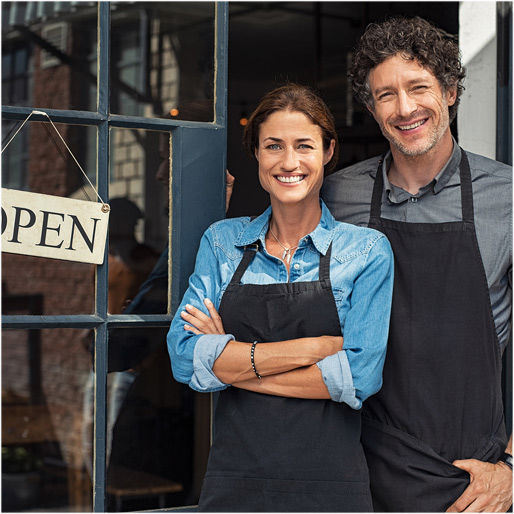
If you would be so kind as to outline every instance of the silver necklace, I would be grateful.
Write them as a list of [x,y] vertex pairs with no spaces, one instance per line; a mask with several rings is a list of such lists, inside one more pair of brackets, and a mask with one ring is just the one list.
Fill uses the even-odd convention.
[[299,243],[295,246],[287,248],[286,246],[282,244],[272,230],[270,224],[269,229],[274,238],[278,243],[284,250],[282,254],[282,260],[286,262],[286,264],[289,264],[291,257],[291,251],[296,249],[299,245]]

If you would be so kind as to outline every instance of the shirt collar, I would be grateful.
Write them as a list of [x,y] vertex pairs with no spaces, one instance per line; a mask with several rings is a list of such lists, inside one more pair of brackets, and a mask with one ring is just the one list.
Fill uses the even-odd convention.
[[[461,158],[461,149],[452,136],[453,146],[453,150],[449,159],[433,180],[433,181],[419,189],[419,194],[414,196],[421,196],[431,190],[434,194],[438,194],[448,183],[451,178],[458,169]],[[400,203],[413,196],[400,188],[395,186],[390,183],[387,174],[391,164],[392,156],[390,149],[385,156],[382,167],[382,171],[384,182],[384,187],[387,193],[389,200],[393,203]]]
[[[273,211],[270,205],[262,214],[247,224],[239,235],[234,246],[241,247],[257,243],[259,240],[264,247],[265,238],[269,225],[269,220]],[[320,200],[322,211],[320,222],[317,226],[306,238],[310,239],[314,246],[321,254],[325,255],[333,238],[333,231],[335,224],[335,220],[322,200]]]

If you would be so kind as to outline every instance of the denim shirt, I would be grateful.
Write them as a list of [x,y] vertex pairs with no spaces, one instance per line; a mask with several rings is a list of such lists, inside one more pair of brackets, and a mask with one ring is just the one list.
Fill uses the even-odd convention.
[[271,214],[271,207],[253,221],[247,217],[222,220],[210,226],[201,239],[194,272],[189,281],[189,286],[171,324],[167,339],[173,374],[177,381],[187,384],[196,391],[211,392],[222,390],[230,386],[221,382],[213,373],[212,366],[229,341],[235,338],[231,335],[197,335],[183,328],[186,323],[179,315],[187,303],[208,314],[202,300],[209,298],[218,310],[224,292],[241,260],[245,246],[260,241],[259,249],[242,278],[242,284],[265,284],[314,281],[318,279],[320,253],[324,255],[332,242],[330,269],[331,283],[344,340],[343,349],[317,363],[332,400],[344,403],[358,410],[365,399],[380,390],[388,335],[393,283],[393,254],[387,238],[377,231],[336,221],[322,201],[322,216],[316,229],[302,239],[291,260],[289,277],[285,263],[266,252],[265,238]]

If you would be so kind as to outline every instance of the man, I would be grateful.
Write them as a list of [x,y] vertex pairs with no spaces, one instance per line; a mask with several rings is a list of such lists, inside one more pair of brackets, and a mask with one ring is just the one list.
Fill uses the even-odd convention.
[[395,254],[395,281],[391,324],[382,390],[364,404],[362,438],[369,466],[375,511],[506,511],[512,503],[512,442],[507,442],[501,394],[501,355],[510,336],[512,227],[511,223],[512,167],[463,151],[452,137],[449,124],[455,117],[465,75],[456,42],[448,35],[421,18],[394,18],[368,27],[358,44],[350,71],[354,92],[379,124],[391,147],[386,155],[359,163],[326,178],[322,195],[336,219],[378,229],[388,236]]

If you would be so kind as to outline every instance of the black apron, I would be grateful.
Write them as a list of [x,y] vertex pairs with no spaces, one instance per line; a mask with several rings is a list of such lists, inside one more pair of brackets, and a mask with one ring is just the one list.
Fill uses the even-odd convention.
[[432,224],[398,222],[381,218],[383,186],[382,167],[379,163],[373,193],[369,227],[382,231],[388,238],[393,248],[395,263],[394,291],[388,347],[381,390],[364,404],[362,440],[368,462],[375,511],[406,511],[410,512],[445,511],[461,494],[470,482],[468,473],[452,465],[453,460],[474,458],[484,461],[496,462],[506,446],[507,438],[503,418],[501,383],[501,357],[491,307],[487,281],[475,234],[471,176],[467,156],[463,151],[460,168],[462,208],[462,221]]
[[[199,503],[199,511],[293,511],[297,512],[334,511],[368,511],[372,509],[367,467],[360,442],[361,414],[347,405],[329,400],[315,400],[288,398],[256,393],[230,387],[220,393],[216,407],[214,426],[215,432]],[[341,335],[340,323],[330,283],[330,247],[325,256],[320,256],[319,281],[272,284],[268,285],[240,284],[241,279],[257,250],[248,248],[223,296],[219,310],[226,332],[233,334],[238,341],[267,343],[298,338],[326,335]]]

